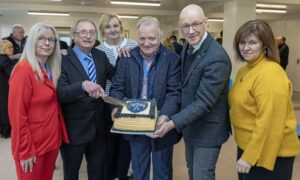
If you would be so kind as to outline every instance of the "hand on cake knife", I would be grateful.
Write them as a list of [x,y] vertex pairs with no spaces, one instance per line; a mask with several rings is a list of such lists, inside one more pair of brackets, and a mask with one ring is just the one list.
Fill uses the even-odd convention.
[[127,106],[129,105],[125,102],[121,100],[114,98],[110,96],[106,96],[102,97],[104,101],[104,102],[117,106],[129,107]]

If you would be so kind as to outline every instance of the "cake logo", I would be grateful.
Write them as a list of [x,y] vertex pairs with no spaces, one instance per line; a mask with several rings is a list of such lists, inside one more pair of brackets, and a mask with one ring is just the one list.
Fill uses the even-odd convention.
[[133,112],[134,113],[138,113],[143,111],[147,108],[148,104],[147,102],[135,101],[130,101],[132,102],[127,102],[129,106],[127,107],[129,111]]

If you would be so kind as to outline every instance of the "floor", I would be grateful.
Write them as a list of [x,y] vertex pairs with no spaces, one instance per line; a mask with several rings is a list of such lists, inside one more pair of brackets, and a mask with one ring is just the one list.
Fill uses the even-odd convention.
[[[229,140],[223,145],[217,165],[216,176],[218,180],[236,180],[237,178],[235,167],[236,157],[236,145],[231,135]],[[17,179],[16,177],[15,170],[11,154],[10,147],[10,139],[6,139],[0,138],[0,180],[12,180]],[[176,145],[174,150],[173,161],[174,176],[173,180],[187,180],[188,176],[184,154],[184,142],[182,141]],[[294,93],[293,100],[296,114],[299,125],[300,123],[300,93]],[[57,161],[56,168],[53,179],[56,180],[63,180],[62,162],[60,156]],[[298,156],[295,161],[293,175],[293,180],[300,180],[300,156]],[[87,163],[83,162],[82,167],[80,171],[80,180],[87,180],[86,169],[86,164]]]

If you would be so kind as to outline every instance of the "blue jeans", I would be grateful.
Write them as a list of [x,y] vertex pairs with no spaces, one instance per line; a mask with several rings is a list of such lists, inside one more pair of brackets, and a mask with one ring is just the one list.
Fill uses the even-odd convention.
[[186,158],[189,174],[189,179],[192,180],[215,180],[215,169],[218,158],[220,152],[221,146],[211,147],[200,147],[198,146],[185,143],[186,153],[185,151]]
[[133,175],[135,180],[149,180],[150,171],[151,157],[152,152],[153,174],[153,180],[172,180],[172,164],[173,150],[173,146],[168,147],[163,149],[159,151],[154,151],[154,146],[153,139],[145,136],[135,136],[130,139],[131,155],[132,161],[132,165]]

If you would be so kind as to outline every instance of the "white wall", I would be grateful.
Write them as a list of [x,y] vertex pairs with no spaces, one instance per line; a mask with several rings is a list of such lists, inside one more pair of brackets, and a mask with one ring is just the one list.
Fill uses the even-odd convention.
[[[95,22],[98,28],[100,19],[100,15],[95,14],[94,16],[86,16],[85,14],[69,17],[62,17],[40,16],[36,16],[28,15],[24,13],[21,13],[13,15],[4,15],[0,17],[0,37],[2,38],[9,35],[11,33],[11,29],[12,25],[17,24],[22,24],[26,30],[25,34],[27,34],[33,24],[40,22],[50,24],[56,27],[72,27],[78,19],[87,18]],[[173,31],[178,31],[178,38],[182,36],[178,28],[178,17],[162,16],[164,17],[157,17],[161,24],[163,33],[163,39],[171,35]],[[124,30],[129,30],[129,37],[132,39],[137,40],[136,29],[135,29],[138,19],[122,19]],[[208,30],[215,36],[218,37],[219,33],[222,29],[222,23],[218,22],[209,22],[209,26]]]

